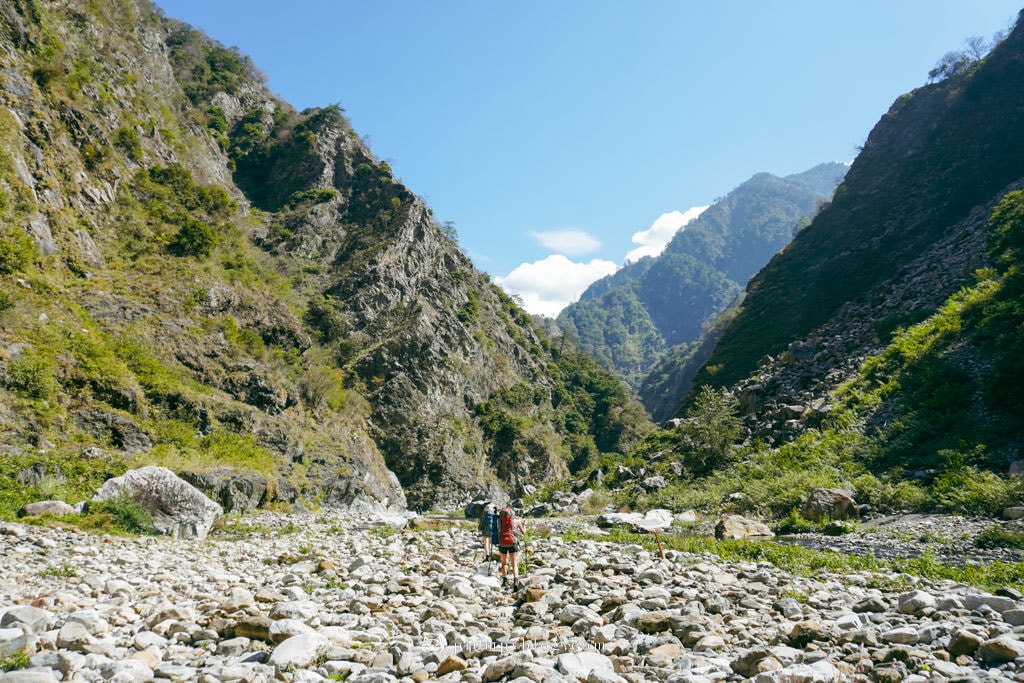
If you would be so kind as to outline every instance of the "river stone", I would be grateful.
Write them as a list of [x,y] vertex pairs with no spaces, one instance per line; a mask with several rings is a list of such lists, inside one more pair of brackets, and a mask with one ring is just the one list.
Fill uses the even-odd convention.
[[0,674],[0,683],[58,683],[58,679],[53,674],[50,670],[16,670]]
[[1016,601],[1007,597],[985,594],[969,594],[964,597],[965,604],[968,609],[975,610],[984,605],[990,607],[1000,613],[1013,609],[1018,606]]
[[92,637],[84,625],[78,622],[69,621],[60,628],[57,636],[56,643],[58,647],[80,652],[90,652],[89,647],[92,641]]
[[435,673],[438,678],[452,672],[465,670],[468,666],[468,662],[455,654],[451,654],[439,664]]
[[57,516],[63,516],[73,514],[76,512],[75,508],[63,501],[55,500],[47,500],[24,504],[17,512],[17,517],[36,516],[47,514]]
[[956,628],[951,634],[947,646],[947,650],[954,658],[963,655],[972,655],[984,641],[983,637],[977,634],[962,628]]
[[34,640],[31,635],[20,628],[0,628],[0,659],[5,659],[10,658],[20,653],[26,653],[34,649]]
[[296,635],[276,645],[267,662],[280,670],[284,670],[290,667],[304,668],[309,666],[323,653],[327,650],[330,644],[329,639],[318,633],[313,632]]
[[926,609],[935,608],[936,604],[936,598],[927,592],[919,590],[914,591],[902,594],[898,597],[898,608],[900,612],[907,614],[917,614]]
[[740,515],[728,514],[720,518],[715,527],[715,537],[720,540],[743,540],[751,538],[772,538],[774,534],[769,527],[762,522],[744,517]]
[[613,662],[609,657],[596,652],[582,652],[578,653],[563,653],[557,656],[556,670],[568,676],[583,680],[587,679],[592,671],[597,670],[615,673]]
[[223,513],[221,506],[209,499],[197,489],[175,475],[165,467],[148,466],[128,471],[124,475],[107,480],[93,497],[93,501],[102,501],[126,494],[152,515],[157,531],[177,537],[194,537],[200,540],[204,539],[215,522]]
[[993,664],[1000,664],[1013,661],[1024,656],[1024,642],[1009,635],[1005,635],[985,641],[978,647],[977,658],[984,663]]
[[812,491],[808,499],[800,510],[800,515],[811,522],[820,522],[827,518],[833,520],[840,520],[857,519],[859,515],[856,502],[847,492],[822,488],[818,488]]
[[19,627],[26,630],[30,633],[40,634],[50,629],[55,619],[53,614],[43,609],[28,605],[17,605],[6,610],[0,620],[0,628],[8,628]]

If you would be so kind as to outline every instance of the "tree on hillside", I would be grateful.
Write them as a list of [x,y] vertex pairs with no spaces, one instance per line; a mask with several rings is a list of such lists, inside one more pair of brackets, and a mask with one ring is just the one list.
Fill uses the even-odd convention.
[[677,428],[684,465],[696,474],[721,467],[729,461],[733,446],[744,433],[738,414],[738,400],[725,388],[717,390],[706,385],[701,388],[692,405]]

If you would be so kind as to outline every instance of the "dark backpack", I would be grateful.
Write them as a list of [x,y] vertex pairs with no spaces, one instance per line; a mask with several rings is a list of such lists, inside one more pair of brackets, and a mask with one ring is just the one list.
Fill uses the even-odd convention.
[[515,519],[511,507],[505,507],[499,512],[498,537],[498,542],[499,546],[514,546],[516,543],[516,538]]

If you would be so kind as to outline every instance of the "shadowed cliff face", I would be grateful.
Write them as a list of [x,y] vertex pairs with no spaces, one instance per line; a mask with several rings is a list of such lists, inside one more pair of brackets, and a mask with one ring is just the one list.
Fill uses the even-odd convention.
[[0,429],[7,454],[30,465],[33,459],[79,463],[79,453],[93,446],[105,454],[100,464],[84,465],[83,482],[102,466],[112,475],[136,464],[155,463],[181,471],[257,470],[271,481],[269,498],[330,504],[455,505],[485,491],[498,497],[567,473],[567,463],[597,449],[594,424],[599,415],[584,383],[568,384],[567,353],[557,357],[526,314],[471,264],[424,204],[359,140],[337,105],[298,112],[269,93],[249,59],[158,13],[144,0],[97,3],[73,0],[58,5],[17,0],[0,11],[0,330]]

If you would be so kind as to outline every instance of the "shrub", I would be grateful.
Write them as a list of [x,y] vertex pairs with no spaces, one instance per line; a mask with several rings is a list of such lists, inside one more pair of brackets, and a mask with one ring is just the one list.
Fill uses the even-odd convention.
[[23,652],[18,652],[0,660],[0,671],[13,671],[28,668],[31,664],[29,653]]
[[1024,533],[1004,529],[998,526],[992,526],[979,534],[974,543],[977,547],[989,549],[1011,548],[1016,549],[1024,549]]
[[49,400],[56,394],[58,383],[54,376],[55,364],[51,359],[36,355],[26,355],[10,362],[7,369],[6,386],[18,394],[30,399]]
[[320,366],[310,368],[298,384],[304,401],[313,413],[321,413],[327,408],[336,411],[344,407],[347,402],[347,395],[343,387],[342,376],[340,371]]
[[330,200],[337,196],[337,191],[331,187],[324,189],[310,189],[297,191],[292,193],[287,200],[287,204],[293,207],[302,203],[307,202],[314,204],[322,203]]
[[212,105],[206,110],[207,120],[207,124],[209,128],[219,133],[226,133],[228,130],[228,122],[225,112],[220,108]]
[[932,485],[933,496],[936,504],[940,509],[951,512],[973,515],[996,516],[1014,500],[1012,484],[992,472],[961,464],[958,458],[952,456],[953,464],[939,476]]
[[134,534],[153,535],[157,533],[152,516],[133,499],[127,493],[117,497],[94,503],[90,503],[83,517],[82,528],[107,532]]
[[180,228],[171,241],[168,248],[174,254],[180,256],[190,256],[201,258],[208,256],[219,241],[219,237],[214,228],[193,218],[188,218]]
[[581,511],[585,514],[592,515],[601,514],[612,501],[612,497],[607,491],[599,490],[595,490],[585,499],[581,505]]
[[127,155],[130,160],[137,162],[141,162],[143,158],[143,148],[138,134],[134,127],[122,127],[117,130],[115,134],[115,144]]
[[31,265],[36,255],[36,251],[34,243],[30,236],[22,230],[16,229],[8,229],[0,238],[0,274],[13,273],[25,270]]

